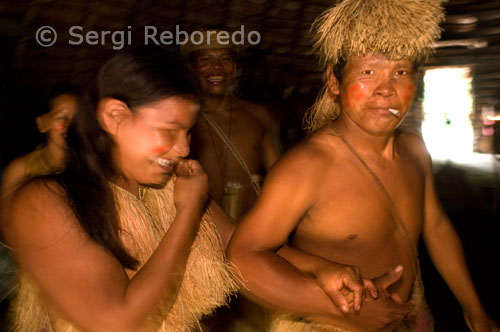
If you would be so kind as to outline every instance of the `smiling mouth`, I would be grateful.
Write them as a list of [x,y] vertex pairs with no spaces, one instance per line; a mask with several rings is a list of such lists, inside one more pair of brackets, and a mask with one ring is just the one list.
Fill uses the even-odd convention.
[[222,76],[208,76],[206,80],[211,83],[216,83],[214,84],[221,83],[226,79]]
[[169,159],[163,158],[157,158],[156,161],[157,164],[163,168],[172,167],[175,165],[175,162]]

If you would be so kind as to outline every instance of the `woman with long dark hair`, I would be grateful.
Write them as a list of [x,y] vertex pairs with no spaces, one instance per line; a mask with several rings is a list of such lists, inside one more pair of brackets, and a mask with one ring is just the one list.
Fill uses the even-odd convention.
[[13,316],[16,331],[190,331],[197,326],[200,318],[226,302],[228,295],[236,291],[236,283],[223,253],[232,227],[216,205],[207,204],[208,178],[197,161],[186,159],[189,153],[190,131],[197,117],[201,101],[197,80],[178,57],[163,50],[142,46],[117,53],[100,68],[94,91],[88,95],[68,132],[68,159],[64,172],[33,179],[16,192],[9,209],[10,213],[2,226],[6,241],[13,250],[22,273]]

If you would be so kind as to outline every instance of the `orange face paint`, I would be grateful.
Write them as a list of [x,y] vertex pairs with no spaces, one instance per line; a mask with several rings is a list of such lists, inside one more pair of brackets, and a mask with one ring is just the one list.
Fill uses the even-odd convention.
[[413,84],[409,84],[405,87],[402,87],[400,91],[401,94],[404,99],[404,100],[408,105],[413,99],[414,93],[416,88],[414,84],[412,83]]
[[363,97],[363,90],[364,86],[361,82],[356,82],[349,86],[347,90],[347,100],[350,105],[351,105],[358,100],[362,99]]
[[151,151],[154,153],[160,155],[158,154],[162,154],[168,151],[168,148],[164,146],[160,146],[155,148]]
[[60,123],[56,125],[54,129],[54,131],[58,132],[63,130],[66,127],[64,123]]

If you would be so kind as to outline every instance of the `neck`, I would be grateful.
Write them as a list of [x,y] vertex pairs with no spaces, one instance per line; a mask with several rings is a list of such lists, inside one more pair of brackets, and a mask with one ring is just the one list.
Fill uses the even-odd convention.
[[61,169],[64,167],[66,160],[66,153],[64,149],[49,141],[43,150],[42,153],[43,162],[52,169]]
[[213,113],[228,112],[230,109],[231,102],[232,98],[232,96],[226,95],[209,95],[204,97],[205,107],[205,111],[209,113]]
[[333,122],[332,125],[360,154],[369,157],[376,158],[382,160],[392,160],[395,155],[394,143],[395,141],[395,131],[379,134],[367,132],[355,124],[338,119]]
[[119,176],[114,180],[112,181],[114,184],[129,192],[133,195],[138,198],[140,198],[140,186],[138,183],[128,180],[123,176]]

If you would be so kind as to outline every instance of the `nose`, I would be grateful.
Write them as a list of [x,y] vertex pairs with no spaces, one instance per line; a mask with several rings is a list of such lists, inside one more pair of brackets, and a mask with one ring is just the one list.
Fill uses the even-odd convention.
[[173,147],[174,151],[178,154],[179,157],[184,158],[188,156],[190,151],[190,141],[188,136],[186,135],[178,135],[175,145]]
[[222,62],[221,60],[216,58],[217,59],[213,59],[210,64],[211,64],[211,67],[214,68],[218,69],[218,68],[222,67]]
[[378,83],[376,87],[375,94],[384,97],[388,97],[392,96],[396,94],[396,90],[394,86],[394,78],[389,76],[385,76],[380,78]]

